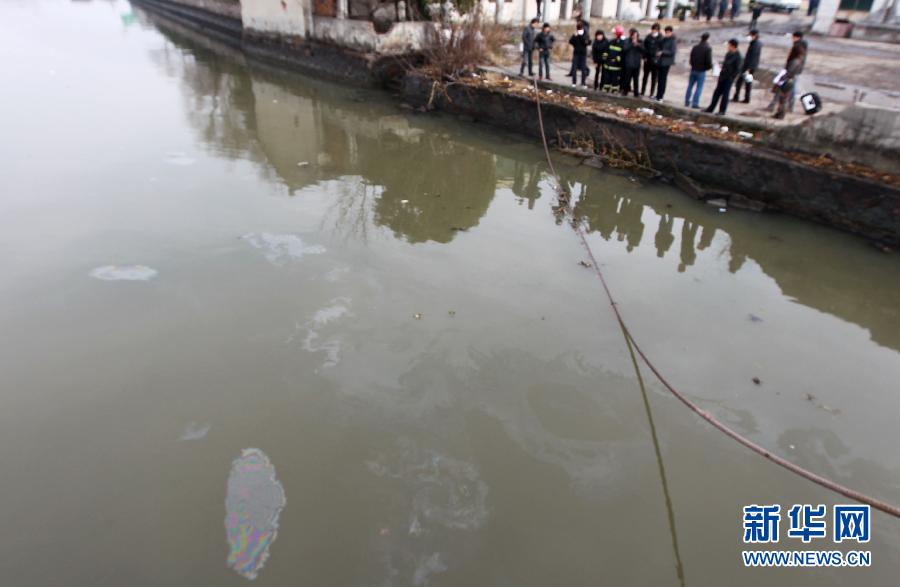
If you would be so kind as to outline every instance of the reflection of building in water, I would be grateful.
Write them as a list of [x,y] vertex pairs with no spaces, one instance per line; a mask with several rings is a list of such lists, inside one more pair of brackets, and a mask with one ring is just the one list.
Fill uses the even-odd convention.
[[[449,242],[458,231],[475,227],[486,211],[497,185],[496,154],[470,140],[460,140],[462,133],[452,135],[442,127],[439,134],[413,124],[413,117],[395,114],[394,106],[379,101],[374,93],[353,94],[345,88],[284,73],[254,68],[251,74],[226,46],[214,53],[207,38],[200,47],[190,33],[167,24],[162,29],[173,42],[157,60],[167,72],[182,79],[189,120],[203,140],[220,154],[261,162],[265,173],[273,173],[291,194],[338,178],[359,177],[357,188],[335,198],[335,222],[349,222],[348,228],[358,233],[367,222],[386,227],[412,242]],[[154,22],[165,23],[164,19],[154,16]]]

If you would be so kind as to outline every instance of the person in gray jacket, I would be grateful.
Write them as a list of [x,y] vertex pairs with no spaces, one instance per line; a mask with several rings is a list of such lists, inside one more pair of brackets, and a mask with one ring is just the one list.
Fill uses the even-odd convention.
[[537,18],[533,18],[527,26],[523,29],[522,36],[522,61],[520,69],[520,75],[524,75],[525,69],[527,64],[529,78],[534,76],[533,67],[533,56],[535,45],[536,29],[540,22]]

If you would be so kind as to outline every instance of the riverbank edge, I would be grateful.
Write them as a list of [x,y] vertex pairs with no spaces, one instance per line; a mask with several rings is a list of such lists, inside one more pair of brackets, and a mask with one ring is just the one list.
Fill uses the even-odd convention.
[[287,69],[339,82],[383,88],[400,89],[405,71],[422,63],[421,55],[382,55],[360,51],[289,35],[260,31],[244,27],[240,19],[228,17],[168,0],[130,0],[136,6],[174,21],[202,35],[210,37],[239,49],[249,57]]
[[[663,179],[672,182],[697,199],[722,199],[736,207],[779,211],[857,234],[866,238],[893,246],[900,245],[900,188],[871,180],[795,161],[775,150],[757,145],[717,140],[701,135],[668,132],[667,128],[628,121],[606,113],[580,111],[565,105],[542,103],[542,115],[547,138],[568,137],[576,143],[600,145],[634,154]],[[539,139],[541,135],[534,99],[496,88],[465,84],[435,84],[433,78],[412,71],[404,79],[402,98],[413,107],[439,110],[463,116]]]
[[[696,200],[718,200],[737,208],[778,211],[855,234],[890,247],[900,247],[900,187],[788,159],[784,153],[768,147],[717,140],[705,136],[669,132],[663,127],[652,126],[602,113],[580,111],[564,105],[546,103],[541,106],[548,139],[563,136],[641,156],[644,166],[652,168],[654,175],[677,186]],[[288,69],[345,83],[394,89],[403,102],[421,110],[439,110],[535,138],[541,137],[533,99],[498,89],[465,84],[441,84],[413,68],[420,59],[416,56],[379,56],[286,36],[243,29],[239,21],[165,0],[132,0],[135,4],[179,22],[201,34],[231,44],[252,58]]]

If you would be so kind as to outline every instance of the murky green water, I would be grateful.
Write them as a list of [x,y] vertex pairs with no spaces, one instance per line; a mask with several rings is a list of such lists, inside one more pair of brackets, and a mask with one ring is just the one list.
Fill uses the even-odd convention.
[[[586,257],[569,225],[554,221],[552,189],[537,145],[489,128],[400,110],[386,95],[274,73],[146,17],[123,2],[10,1],[0,4],[0,45],[7,69],[0,112],[0,402],[0,583],[12,586],[83,585],[239,585],[254,577],[259,585],[680,585],[736,585],[891,585],[900,571],[900,522],[875,514],[869,570],[744,570],[741,507],[748,504],[841,503],[834,496],[765,462],[699,422],[644,373],[661,452],[657,455],[634,369],[596,277],[577,263]],[[899,501],[900,264],[853,238],[789,218],[716,211],[663,186],[560,162],[596,252],[636,336],[668,376],[706,409],[755,441],[819,473],[894,502]],[[805,548],[800,541],[783,537],[779,549]],[[853,548],[825,540],[811,549]]]

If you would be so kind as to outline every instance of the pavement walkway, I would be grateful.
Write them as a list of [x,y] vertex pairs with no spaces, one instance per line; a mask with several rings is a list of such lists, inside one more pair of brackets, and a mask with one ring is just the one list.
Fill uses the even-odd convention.
[[[800,93],[815,91],[823,98],[823,113],[836,111],[854,103],[893,108],[900,108],[900,45],[806,35],[810,53],[798,86]],[[682,110],[688,81],[690,49],[704,31],[710,32],[715,60],[720,63],[725,53],[727,39],[738,38],[742,53],[746,48],[749,19],[746,15],[734,21],[671,21],[679,41],[676,63],[670,71],[664,103],[675,112]],[[763,79],[769,79],[783,66],[792,41],[791,34],[794,30],[806,28],[812,20],[809,16],[764,13],[758,24],[763,45],[761,68],[769,72]],[[769,84],[761,80],[754,85],[751,102],[747,104],[730,102],[728,109],[728,117],[773,127],[799,123],[807,118],[799,105],[782,121],[773,120],[766,109],[772,98]],[[553,83],[561,89],[571,88],[571,78],[567,77],[570,61],[551,62]],[[707,76],[701,99],[701,109],[709,105],[717,80],[710,72]],[[512,63],[495,68],[511,76],[518,75],[519,63]],[[567,44],[569,29],[563,24],[556,33],[558,43]],[[612,30],[614,22],[593,20],[592,29]],[[625,25],[637,27],[643,35],[649,33],[650,21]],[[592,89],[593,63],[589,84]],[[656,103],[648,99],[648,108]]]

